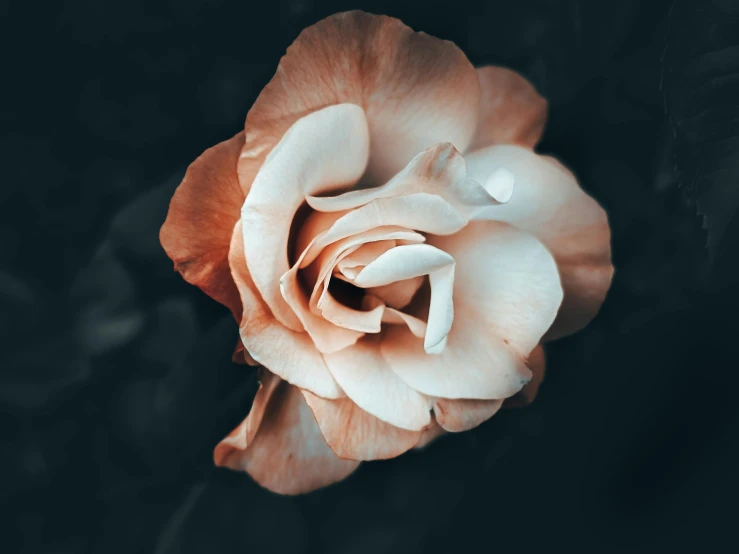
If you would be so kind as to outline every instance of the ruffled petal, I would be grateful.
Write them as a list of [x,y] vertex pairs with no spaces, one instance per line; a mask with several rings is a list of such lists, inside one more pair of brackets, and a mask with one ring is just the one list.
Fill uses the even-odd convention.
[[348,460],[364,461],[394,458],[412,448],[419,440],[422,432],[402,429],[385,422],[363,410],[349,398],[334,400],[325,399],[306,391],[302,391],[306,401],[313,413],[324,438],[332,450],[339,456]]
[[476,69],[481,88],[480,118],[474,139],[468,150],[470,152],[488,146],[499,144],[513,144],[533,148],[541,138],[546,123],[548,107],[546,100],[540,96],[532,84],[516,72],[503,67],[487,66]]
[[440,196],[458,212],[470,220],[480,210],[500,204],[499,199],[489,193],[481,184],[469,179],[464,158],[450,143],[443,143],[434,146],[416,155],[404,169],[383,185],[378,187],[351,191],[337,196],[307,196],[306,201],[313,209],[323,212],[333,212],[354,209],[379,198],[387,198],[419,193],[426,193]]
[[321,355],[308,335],[303,332],[295,332],[280,324],[261,300],[247,269],[244,257],[242,223],[238,222],[234,230],[229,257],[229,264],[244,306],[244,311],[240,326],[241,339],[253,359],[268,368],[272,372],[292,384],[309,390],[326,398],[339,398],[345,395],[330,373]]
[[294,495],[312,491],[344,479],[358,467],[358,462],[340,458],[327,446],[313,416],[299,389],[266,372],[265,379],[256,396],[249,416],[225,439],[215,448],[214,457],[216,465],[247,473],[262,486],[278,494]]
[[390,284],[396,281],[414,278],[423,275],[429,275],[431,295],[424,346],[427,352],[437,352],[450,330],[454,318],[453,295],[455,259],[442,250],[426,244],[411,245],[399,246],[386,252],[359,272],[353,282],[359,287],[376,287]]
[[361,409],[394,426],[413,431],[418,431],[426,427],[430,422],[431,401],[410,387],[396,375],[381,356],[378,337],[373,336],[364,338],[354,345],[335,353],[324,355],[327,365],[339,384],[346,393]]
[[[335,352],[355,343],[364,333],[349,326],[338,326],[311,310],[310,299],[300,285],[298,274],[305,257],[317,239],[307,248],[292,267],[280,279],[280,287],[284,300],[292,310],[314,342],[318,350],[323,353]],[[381,226],[345,238],[334,243],[322,251],[315,263],[319,266],[318,277],[313,297],[317,308],[320,301],[315,294],[320,290],[326,293],[332,269],[341,255],[367,243],[398,238],[405,238],[409,240],[424,240],[422,235],[395,226]],[[321,295],[325,302],[330,302],[325,295]],[[378,323],[381,316],[378,312]],[[339,309],[334,304],[335,311]]]
[[269,155],[255,178],[241,210],[246,258],[249,270],[258,291],[279,322],[295,331],[302,331],[302,326],[280,293],[279,279],[288,269],[288,243],[292,222],[306,195],[355,182],[361,177],[367,163],[369,142],[367,123],[362,109],[349,103],[329,107],[306,116],[296,122]]
[[536,154],[525,148],[507,145],[485,148],[466,156],[471,178],[481,180],[503,166],[515,175],[515,191],[509,203],[492,208],[485,212],[484,218],[507,222],[534,235],[546,245],[557,261],[565,294],[564,300],[556,321],[546,337],[549,340],[573,333],[589,323],[599,310],[609,289],[613,274],[610,245],[610,231],[605,211],[581,189],[572,173],[554,159]]
[[450,432],[460,432],[469,430],[476,427],[493,416],[499,410],[503,404],[503,400],[486,400],[464,399],[451,400],[447,399],[438,399],[434,405],[434,411],[437,423],[444,429]]
[[443,352],[432,356],[425,353],[421,344],[409,331],[399,328],[385,335],[382,346],[382,354],[396,373],[413,388],[430,396],[452,399],[502,399],[516,394],[531,378],[531,372],[526,364],[526,357],[553,321],[563,297],[556,266],[551,255],[541,243],[531,236],[503,223],[495,222],[473,222],[461,232],[449,237],[429,237],[430,242],[453,256],[457,265],[454,293],[455,320]]
[[249,112],[246,121],[246,142],[239,165],[240,179],[245,186],[251,183],[265,157],[291,125],[300,118],[326,106],[342,103],[354,103],[365,109],[369,123],[372,148],[367,180],[376,184],[382,183],[399,171],[420,151],[440,142],[449,142],[462,152],[468,147],[477,126],[480,88],[475,70],[460,49],[452,43],[413,31],[397,19],[352,11],[333,15],[304,30],[288,49],[270,83],[265,87]]
[[442,235],[449,235],[457,232],[467,224],[467,220],[445,200],[438,196],[425,193],[416,193],[411,195],[389,198],[380,198],[343,215],[338,219],[325,231],[319,233],[305,251],[300,266],[305,267],[312,263],[327,245],[348,237],[386,226],[400,226],[420,232]]
[[173,261],[176,269],[187,282],[197,286],[207,294],[230,309],[238,320],[241,316],[241,303],[228,266],[228,252],[234,226],[238,220],[245,193],[240,186],[236,170],[239,154],[244,143],[244,132],[207,150],[190,165],[182,182],[177,189],[171,201],[168,214],[160,232],[160,241],[167,254]]
[[420,276],[413,278],[399,281],[378,287],[371,287],[367,288],[367,293],[379,298],[387,305],[396,309],[401,309],[407,306],[421,287],[425,280],[425,276]]

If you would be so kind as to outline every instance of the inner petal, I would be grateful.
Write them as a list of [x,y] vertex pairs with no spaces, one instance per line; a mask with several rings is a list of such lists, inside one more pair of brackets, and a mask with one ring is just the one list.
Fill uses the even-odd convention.
[[375,287],[389,284],[399,280],[409,279],[428,274],[431,287],[431,296],[429,306],[428,324],[424,340],[424,348],[427,353],[437,353],[444,349],[445,344],[444,340],[450,331],[454,313],[452,298],[455,262],[449,254],[437,248],[423,244],[399,246],[383,254],[363,269],[354,279],[354,283],[361,287]]
[[[310,271],[300,272],[300,267],[310,247],[305,250],[293,266],[280,278],[280,286],[283,297],[318,348],[323,354],[338,351],[356,342],[366,332],[377,329],[381,315],[380,309],[373,314],[349,313],[350,308],[342,310],[334,300],[325,297],[320,307],[321,296],[326,295],[330,278],[336,263],[342,255],[347,255],[365,243],[398,239],[414,241],[424,241],[424,236],[402,228],[385,226],[373,229],[332,243],[321,251],[315,262],[317,267]],[[300,273],[318,275],[315,283],[308,283],[308,287],[313,289],[313,293],[309,296],[300,280]],[[311,309],[312,300],[319,313]]]

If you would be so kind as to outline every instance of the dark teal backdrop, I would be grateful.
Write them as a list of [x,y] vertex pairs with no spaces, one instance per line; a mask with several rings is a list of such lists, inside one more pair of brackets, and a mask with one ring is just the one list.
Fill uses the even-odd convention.
[[[736,349],[739,174],[739,2],[714,0],[640,1],[539,0],[442,2],[283,0],[264,2],[204,0],[76,0],[44,4],[18,3],[3,5],[0,200],[0,483],[4,552],[124,554],[256,553],[397,554],[449,552],[733,552],[739,487],[739,356]],[[354,8],[397,16],[416,29],[457,42],[475,64],[505,64],[525,74],[550,101],[551,119],[540,150],[562,158],[610,215],[616,278],[600,315],[585,331],[549,346],[549,374],[533,406],[501,413],[475,431],[442,439],[424,452],[366,465],[345,482],[302,498],[277,497],[257,487],[248,477],[212,467],[212,446],[246,415],[256,388],[254,373],[229,361],[237,330],[225,310],[179,279],[156,238],[171,195],[189,162],[206,148],[237,133],[254,98],[274,72],[280,56],[302,28],[331,13]]]

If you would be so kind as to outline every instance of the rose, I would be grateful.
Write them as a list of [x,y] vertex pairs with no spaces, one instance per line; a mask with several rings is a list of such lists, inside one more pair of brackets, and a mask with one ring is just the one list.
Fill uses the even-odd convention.
[[547,105],[530,83],[512,71],[496,67],[473,68],[456,45],[413,31],[397,20],[355,11],[332,16],[303,31],[284,56],[275,75],[249,111],[243,132],[207,151],[191,165],[172,200],[160,241],[184,278],[230,308],[240,324],[241,345],[235,356],[261,367],[261,384],[248,417],[214,450],[216,464],[247,472],[264,487],[286,494],[305,492],[345,478],[361,461],[394,457],[443,433],[467,430],[490,418],[507,398],[530,402],[543,375],[544,359],[540,343],[577,331],[595,317],[612,279],[609,226],[603,209],[580,189],[573,175],[556,161],[532,151],[543,131]]

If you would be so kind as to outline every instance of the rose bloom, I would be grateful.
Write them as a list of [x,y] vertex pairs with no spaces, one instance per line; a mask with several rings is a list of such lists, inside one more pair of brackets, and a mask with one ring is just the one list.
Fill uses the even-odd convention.
[[442,434],[472,429],[499,411],[505,399],[522,405],[532,399],[544,374],[542,342],[567,335],[585,326],[599,310],[611,282],[610,231],[605,213],[561,163],[533,151],[545,125],[547,104],[530,83],[511,70],[490,66],[475,69],[455,44],[418,33],[394,18],[350,12],[331,16],[304,30],[290,47],[247,115],[244,132],[207,150],[191,166],[173,198],[160,240],[181,276],[230,309],[239,323],[241,341],[234,358],[260,367],[260,387],[247,418],[215,448],[215,463],[250,474],[259,484],[282,495],[306,492],[346,478],[362,461],[393,458]]

